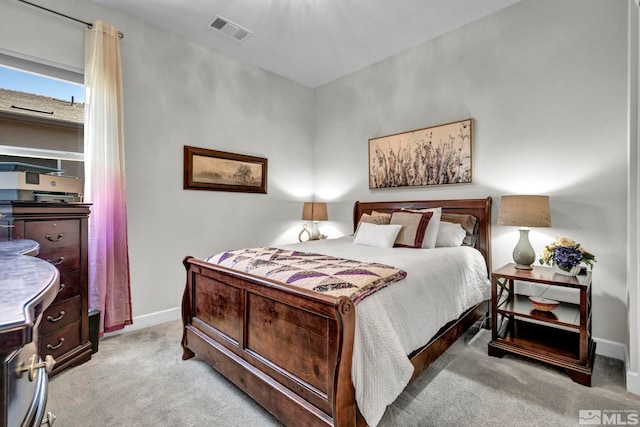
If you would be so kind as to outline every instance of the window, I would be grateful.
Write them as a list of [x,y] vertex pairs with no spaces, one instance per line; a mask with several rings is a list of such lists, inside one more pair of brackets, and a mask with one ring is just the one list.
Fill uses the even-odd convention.
[[84,178],[84,97],[83,76],[79,73],[9,57],[0,54],[0,162],[16,162],[50,168],[52,172],[62,175]]

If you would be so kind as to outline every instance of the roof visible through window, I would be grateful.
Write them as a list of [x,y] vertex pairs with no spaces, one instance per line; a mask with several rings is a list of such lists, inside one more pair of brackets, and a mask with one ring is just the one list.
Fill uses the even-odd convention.
[[40,95],[70,102],[73,96],[74,102],[84,103],[84,87],[80,84],[59,79],[13,68],[0,65],[0,88]]

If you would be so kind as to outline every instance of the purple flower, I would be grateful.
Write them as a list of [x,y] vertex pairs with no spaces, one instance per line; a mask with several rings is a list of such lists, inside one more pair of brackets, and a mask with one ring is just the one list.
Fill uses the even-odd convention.
[[560,246],[555,249],[553,260],[561,269],[568,270],[575,266],[579,265],[582,261],[584,256],[578,245],[576,246],[567,247]]

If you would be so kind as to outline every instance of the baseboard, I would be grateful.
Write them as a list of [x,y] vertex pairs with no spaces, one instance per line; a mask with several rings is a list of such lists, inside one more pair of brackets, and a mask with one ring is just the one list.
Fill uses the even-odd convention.
[[636,372],[630,371],[627,366],[626,383],[627,391],[636,395],[640,395],[640,375]]
[[171,321],[177,320],[181,318],[181,308],[179,307],[169,309],[139,316],[133,318],[133,324],[117,331],[104,334],[104,337],[108,337],[131,331],[137,330]]
[[640,395],[640,375],[636,372],[630,370],[629,361],[629,353],[626,345],[620,343],[598,338],[594,338],[597,344],[596,351],[597,354],[607,357],[615,358],[624,362],[626,374],[626,390],[634,394]]
[[627,348],[624,344],[600,338],[595,338],[594,336],[594,340],[597,344],[596,349],[596,354],[603,356],[621,360],[626,362],[627,358]]

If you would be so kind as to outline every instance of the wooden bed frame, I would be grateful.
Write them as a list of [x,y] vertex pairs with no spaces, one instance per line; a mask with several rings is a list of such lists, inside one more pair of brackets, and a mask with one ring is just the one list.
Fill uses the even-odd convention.
[[[355,326],[355,305],[346,297],[335,297],[306,290],[204,262],[188,256],[184,261],[187,277],[182,306],[184,328],[182,342],[184,360],[198,355],[286,425],[325,426],[346,426],[367,425],[357,409],[351,377],[351,365]],[[490,248],[491,198],[480,199],[392,202],[356,202],[354,206],[354,231],[361,215],[372,211],[387,212],[403,208],[442,207],[444,212],[474,215],[479,221],[476,247],[482,252],[490,272]],[[467,311],[456,321],[444,326],[427,345],[408,356],[415,368],[413,379],[448,348],[476,321],[487,312],[486,300]]]

